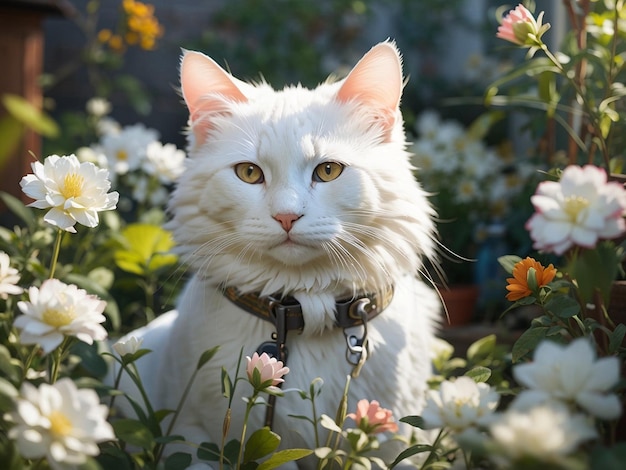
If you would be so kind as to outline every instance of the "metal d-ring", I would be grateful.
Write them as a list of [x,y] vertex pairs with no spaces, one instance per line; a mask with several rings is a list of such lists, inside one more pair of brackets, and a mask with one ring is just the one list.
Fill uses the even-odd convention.
[[[355,379],[359,374],[361,369],[367,358],[368,351],[367,324],[368,315],[364,307],[369,304],[369,299],[364,298],[356,301],[350,308],[352,317],[352,313],[361,320],[361,325],[344,328],[343,330],[347,345],[346,354],[346,360],[354,366],[351,374]],[[354,334],[354,329],[360,329],[361,335]]]

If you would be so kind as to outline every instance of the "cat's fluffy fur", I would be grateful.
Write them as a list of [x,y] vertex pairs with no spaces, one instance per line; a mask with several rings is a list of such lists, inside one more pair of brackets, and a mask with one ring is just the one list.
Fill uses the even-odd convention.
[[[379,401],[382,406],[392,409],[396,418],[421,412],[426,381],[430,374],[431,343],[439,318],[440,303],[437,294],[419,278],[425,273],[422,259],[435,257],[433,211],[415,180],[407,152],[399,104],[403,83],[400,57],[393,43],[383,42],[368,52],[343,81],[324,83],[311,91],[298,85],[275,91],[267,84],[251,85],[235,79],[209,58],[197,52],[185,52],[181,66],[182,93],[190,112],[190,146],[186,169],[169,204],[173,217],[170,224],[183,259],[196,272],[181,295],[178,308],[132,334],[144,338],[143,346],[154,351],[137,362],[154,408],[175,408],[202,352],[219,344],[222,349],[201,371],[173,430],[193,442],[221,442],[222,424],[227,404],[221,393],[221,367],[234,374],[240,350],[250,357],[260,344],[271,339],[273,325],[238,308],[222,295],[219,285],[234,286],[244,292],[292,295],[301,303],[306,326],[301,335],[291,331],[287,338],[289,371],[283,388],[308,390],[311,380],[320,376],[324,382],[316,410],[334,417],[351,366],[346,360],[346,342],[342,330],[333,326],[335,299],[356,293],[376,291],[391,283],[395,291],[391,305],[368,325],[370,354],[358,378],[351,380],[349,410],[362,398]],[[314,444],[312,424],[287,416],[310,414],[310,405],[294,392],[277,399],[274,430],[282,436],[284,447]],[[250,395],[250,386],[238,384],[229,439],[239,436],[244,406],[240,395]],[[263,171],[264,181],[256,185],[239,180],[233,166],[242,162],[254,163]],[[335,161],[345,166],[340,176],[329,182],[314,181],[313,174],[317,164]],[[289,213],[299,217],[287,232],[273,216]],[[260,426],[265,408],[258,406],[250,429]]]

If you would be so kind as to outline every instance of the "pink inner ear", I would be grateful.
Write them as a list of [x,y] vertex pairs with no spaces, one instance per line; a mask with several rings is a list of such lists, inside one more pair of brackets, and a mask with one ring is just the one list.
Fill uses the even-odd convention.
[[206,138],[208,130],[212,127],[211,118],[216,115],[226,113],[228,109],[227,102],[245,102],[247,98],[238,86],[239,81],[226,72],[210,58],[198,52],[189,51],[184,54],[181,65],[181,85],[182,93],[190,114],[190,122],[198,144],[202,144]]
[[341,102],[357,101],[371,108],[378,121],[382,123],[385,131],[390,131],[394,124],[396,112],[399,105],[402,89],[402,69],[399,55],[394,45],[386,41],[374,47],[360,60],[347,77],[338,92],[337,97]]

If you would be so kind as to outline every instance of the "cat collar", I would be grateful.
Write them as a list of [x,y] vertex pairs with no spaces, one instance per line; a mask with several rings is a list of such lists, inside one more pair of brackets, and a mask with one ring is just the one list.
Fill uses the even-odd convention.
[[[225,297],[239,307],[249,313],[272,323],[276,330],[272,337],[272,341],[266,341],[257,348],[258,355],[264,352],[287,365],[287,354],[286,339],[288,331],[302,332],[305,323],[300,303],[293,297],[260,296],[254,293],[241,295],[235,287],[222,289]],[[353,365],[352,377],[357,377],[367,357],[368,350],[367,335],[367,322],[381,313],[391,302],[394,289],[390,286],[380,293],[370,293],[337,301],[335,311],[335,325],[342,328],[347,345],[346,354],[347,361]],[[272,429],[276,398],[273,394],[268,397],[268,405],[266,409],[265,425]]]
[[[261,296],[255,293],[242,294],[234,287],[228,287],[223,290],[225,297],[243,310],[275,325],[276,331],[272,337],[273,341],[264,342],[257,350],[260,355],[263,351],[286,364],[287,357],[286,338],[288,331],[296,331],[301,334],[305,324],[301,306],[294,297]],[[394,289],[390,286],[380,292],[374,293],[366,293],[358,296],[337,300],[335,307],[335,325],[343,330],[347,343],[346,358],[348,362],[354,366],[352,376],[357,376],[367,356],[367,322],[381,313],[391,302]]]

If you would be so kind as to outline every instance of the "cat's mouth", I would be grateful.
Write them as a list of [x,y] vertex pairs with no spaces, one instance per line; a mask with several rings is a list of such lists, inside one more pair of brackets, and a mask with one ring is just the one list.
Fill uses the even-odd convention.
[[295,240],[291,237],[287,236],[287,237],[270,248],[269,252],[271,253],[273,257],[289,264],[300,264],[305,263],[318,256],[318,251],[315,246],[312,245],[300,240]]

